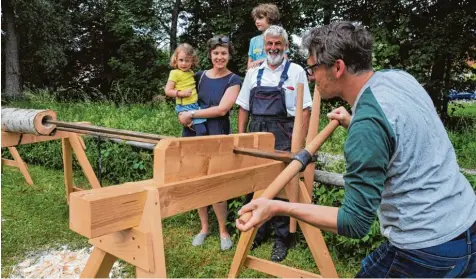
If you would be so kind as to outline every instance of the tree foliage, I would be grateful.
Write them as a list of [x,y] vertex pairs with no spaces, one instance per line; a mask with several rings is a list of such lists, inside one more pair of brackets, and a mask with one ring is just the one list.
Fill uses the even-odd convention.
[[[188,42],[200,51],[200,69],[211,67],[207,57],[206,41],[215,34],[226,34],[232,38],[236,52],[230,64],[230,69],[241,75],[245,74],[249,40],[259,34],[250,15],[252,8],[260,2],[256,0],[151,0],[138,1],[116,0],[12,0],[4,2],[13,6],[16,31],[19,42],[18,50],[22,81],[26,86],[52,89],[61,98],[73,98],[108,99],[118,102],[146,102],[160,92],[166,81],[169,69],[167,63],[171,52],[179,42]],[[389,68],[399,68],[409,71],[425,86],[439,111],[445,112],[445,96],[450,88],[474,90],[474,69],[467,66],[467,61],[474,59],[476,50],[476,22],[474,18],[476,2],[471,0],[441,0],[431,1],[409,0],[383,0],[379,1],[357,0],[277,0],[272,2],[278,6],[282,15],[282,24],[290,34],[298,35],[310,27],[341,19],[357,21],[369,28],[374,36],[374,65],[376,69]],[[2,19],[2,55],[5,59],[5,41],[8,37],[6,22]],[[290,58],[300,63],[304,63],[295,45],[291,45]]]

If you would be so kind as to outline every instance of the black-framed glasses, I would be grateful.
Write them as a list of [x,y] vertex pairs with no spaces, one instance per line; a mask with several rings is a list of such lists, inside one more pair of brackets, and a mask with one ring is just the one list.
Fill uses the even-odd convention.
[[315,64],[305,67],[304,70],[306,71],[307,75],[311,77],[312,75],[313,77],[314,72],[314,68],[316,68],[323,64],[321,63],[315,63]]

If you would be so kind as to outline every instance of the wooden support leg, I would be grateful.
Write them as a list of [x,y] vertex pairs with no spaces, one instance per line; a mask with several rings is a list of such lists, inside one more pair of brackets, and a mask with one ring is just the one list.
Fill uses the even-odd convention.
[[[319,128],[320,108],[321,99],[320,94],[316,85],[314,89],[313,103],[310,120],[310,124],[308,130],[306,141],[306,145],[307,144],[312,141],[312,140],[318,133]],[[311,162],[306,168],[304,172],[304,180],[308,193],[312,193],[314,181],[314,176],[315,164]]]
[[136,278],[166,278],[166,268],[164,247],[163,238],[160,207],[159,190],[156,188],[148,187],[147,199],[142,219],[138,229],[149,232],[151,238],[153,254],[153,258],[149,260],[154,268],[151,270],[146,270],[136,267]]
[[258,228],[254,228],[246,232],[242,232],[238,243],[232,264],[229,271],[228,278],[237,278],[246,260],[250,250],[252,244],[257,232]]
[[92,252],[82,273],[80,277],[83,278],[109,278],[109,274],[111,270],[113,265],[117,258],[114,256],[96,247],[95,247]]
[[[297,221],[304,235],[317,266],[322,276],[328,278],[337,278],[338,275],[331,257],[324,239],[320,230],[319,229],[301,221]],[[311,204],[311,199],[309,194],[304,183],[300,182],[300,191],[299,202],[304,203]]]
[[71,133],[69,138],[70,144],[82,169],[92,188],[100,188],[101,186],[88,160],[83,148],[81,144],[81,141],[79,136],[72,133]]
[[[303,115],[303,100],[304,84],[299,83],[297,90],[296,109],[294,125],[292,137],[291,152],[295,153],[299,151],[302,147],[304,140],[302,133]],[[289,188],[286,191],[289,200],[294,200],[295,202],[298,198],[298,188],[299,174],[294,178],[293,178],[286,188]],[[297,228],[296,219],[290,217],[290,222],[289,229],[290,233],[295,233]]]
[[19,168],[19,169],[23,175],[26,181],[29,185],[33,185],[33,182],[29,173],[27,169],[27,166],[22,159],[17,150],[15,147],[8,147],[9,150],[16,163],[16,167]]
[[[243,266],[246,261],[252,244],[256,235],[258,228],[254,228],[246,232],[242,232],[238,243],[232,264],[229,271],[228,278],[237,278]],[[259,191],[254,193],[253,198],[254,199],[258,198],[264,191]]]
[[74,192],[73,185],[73,172],[72,161],[73,163],[72,156],[72,148],[70,142],[68,138],[63,138],[62,141],[63,162],[64,168],[64,175],[65,191],[68,204],[69,204],[69,197],[72,192]]

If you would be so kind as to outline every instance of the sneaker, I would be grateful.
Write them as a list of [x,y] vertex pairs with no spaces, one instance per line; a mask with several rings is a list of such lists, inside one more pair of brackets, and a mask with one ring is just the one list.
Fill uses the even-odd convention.
[[286,258],[287,254],[287,249],[288,249],[287,245],[280,240],[275,239],[272,251],[271,260],[274,262],[279,262],[283,261]]
[[223,251],[228,250],[232,248],[233,244],[233,243],[230,237],[224,238],[220,237],[221,250]]
[[194,236],[192,243],[193,246],[199,246],[203,245],[203,244],[205,240],[208,236],[210,234],[206,233],[200,233]]

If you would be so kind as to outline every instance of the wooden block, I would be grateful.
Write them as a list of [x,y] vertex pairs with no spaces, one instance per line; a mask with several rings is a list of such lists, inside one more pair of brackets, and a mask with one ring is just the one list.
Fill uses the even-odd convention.
[[80,234],[89,238],[93,238],[137,226],[140,222],[147,194],[143,188],[157,185],[153,180],[147,180],[138,182],[126,183],[120,186],[113,186],[71,193],[70,196],[69,214],[70,224],[70,229]]

